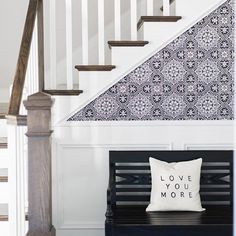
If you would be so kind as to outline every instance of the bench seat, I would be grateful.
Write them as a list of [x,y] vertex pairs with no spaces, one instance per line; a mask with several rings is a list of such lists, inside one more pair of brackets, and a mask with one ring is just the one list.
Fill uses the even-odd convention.
[[146,212],[145,207],[141,206],[117,206],[113,211],[113,216],[112,221],[113,225],[133,226],[137,225],[159,226],[168,226],[173,225],[177,226],[200,225],[232,225],[232,210],[228,207],[223,206],[221,207],[218,206],[208,207],[206,211],[202,212]]
[[[109,184],[107,194],[107,208],[105,226],[105,235],[108,236],[233,236],[233,151],[216,151],[110,151],[110,171]],[[151,177],[149,161],[149,157],[154,157],[164,161],[170,162],[187,161],[202,157],[203,161],[201,173],[200,188],[200,193],[202,204],[206,211],[202,212],[186,212],[182,211],[176,212],[146,212],[146,207],[150,200],[151,184]]]
[[145,212],[145,208],[142,206],[120,206],[113,210],[112,222],[106,222],[106,231],[109,231],[109,235],[116,236],[120,235],[125,236],[162,236],[209,236],[213,235],[212,233],[214,230],[214,236],[231,236],[233,231],[232,224],[232,210],[228,207],[210,207],[204,212]]

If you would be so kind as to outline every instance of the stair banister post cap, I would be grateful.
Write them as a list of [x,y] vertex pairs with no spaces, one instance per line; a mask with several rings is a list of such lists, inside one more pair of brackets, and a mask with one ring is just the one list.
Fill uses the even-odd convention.
[[37,100],[35,99],[40,100],[50,100],[51,98],[51,96],[43,92],[39,92],[35,93],[31,95],[28,96],[28,100]]
[[46,110],[50,109],[54,101],[51,97],[51,96],[43,92],[38,92],[29,96],[28,97],[23,103],[27,110],[33,110],[37,109],[42,110]]

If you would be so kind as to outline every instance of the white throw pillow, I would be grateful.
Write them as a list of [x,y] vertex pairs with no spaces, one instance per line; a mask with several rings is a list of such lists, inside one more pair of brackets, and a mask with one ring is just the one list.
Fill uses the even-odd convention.
[[152,183],[151,198],[150,203],[146,210],[147,211],[203,211],[206,210],[202,208],[199,191],[200,189],[200,180],[202,160],[201,158],[195,160],[169,163],[152,158],[149,159],[151,170]]

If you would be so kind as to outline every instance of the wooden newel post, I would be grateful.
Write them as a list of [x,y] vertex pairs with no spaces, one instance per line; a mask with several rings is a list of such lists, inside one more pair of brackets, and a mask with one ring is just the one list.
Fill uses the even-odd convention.
[[28,129],[27,133],[28,139],[28,169],[29,187],[28,185],[29,193],[29,230],[27,236],[55,236],[55,230],[52,224],[52,204],[51,169],[51,124],[51,112],[52,100],[50,96],[44,93],[40,92],[28,97],[24,104],[28,112],[28,120],[27,118]]

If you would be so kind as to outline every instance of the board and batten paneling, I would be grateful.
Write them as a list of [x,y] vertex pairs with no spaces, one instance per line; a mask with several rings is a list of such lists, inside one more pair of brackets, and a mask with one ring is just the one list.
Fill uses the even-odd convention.
[[54,184],[53,197],[53,220],[57,230],[57,235],[62,236],[104,236],[104,226],[106,203],[106,192],[108,181],[108,164],[109,150],[190,150],[209,149],[216,150],[223,149],[227,150],[233,148],[233,121],[219,121],[175,122],[167,121],[163,122],[113,122],[83,123],[71,126],[71,125],[54,127],[54,140],[58,140],[53,145],[53,180]]

